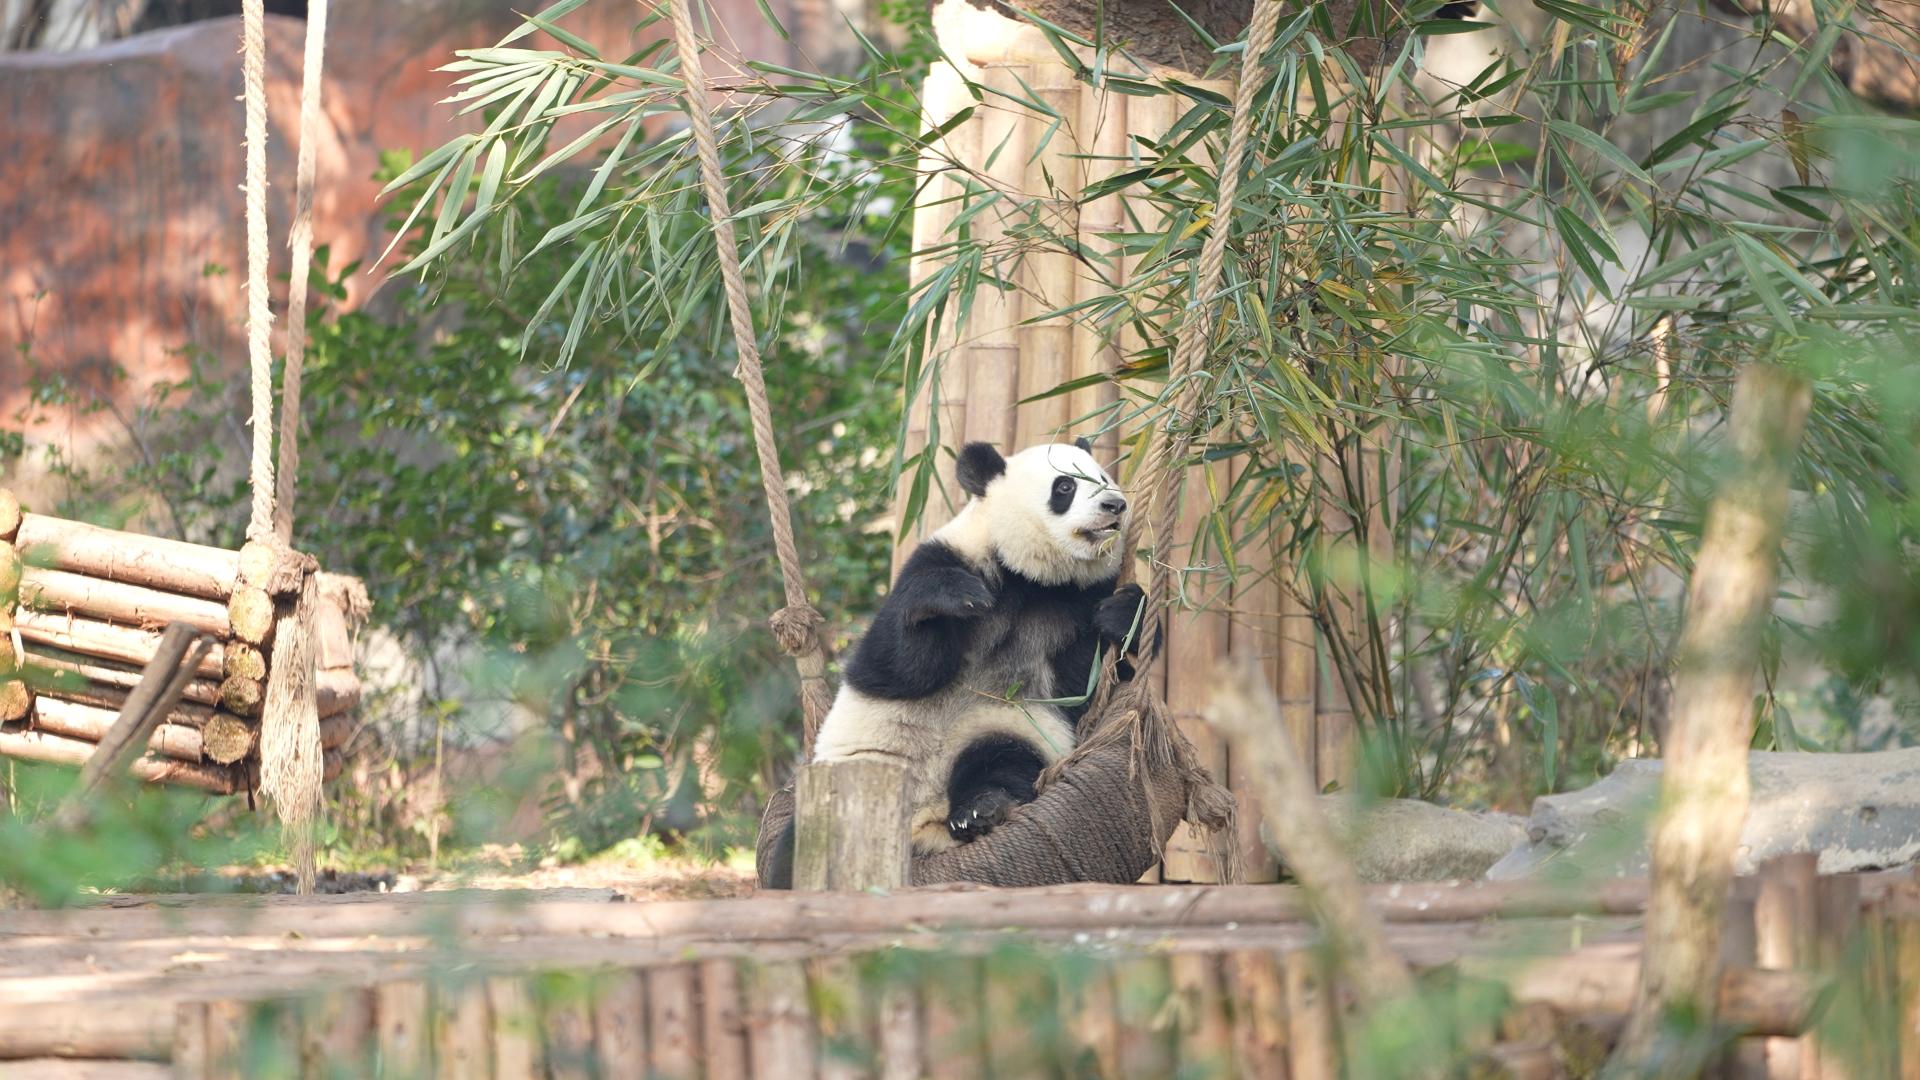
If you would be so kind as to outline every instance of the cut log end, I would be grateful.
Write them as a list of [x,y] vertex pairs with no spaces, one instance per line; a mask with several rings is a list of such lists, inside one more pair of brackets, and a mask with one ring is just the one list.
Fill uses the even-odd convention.
[[256,646],[264,646],[271,636],[275,622],[275,604],[265,589],[251,586],[235,587],[228,603],[228,612],[233,634],[239,641]]
[[22,509],[17,497],[9,490],[0,487],[0,540],[10,543],[15,540],[22,522]]
[[223,655],[223,677],[228,678],[240,678],[264,682],[267,676],[267,656],[260,647],[237,641],[228,645]]
[[241,677],[228,677],[221,684],[219,694],[219,704],[229,711],[243,717],[253,717],[259,714],[264,698],[263,681]]
[[318,563],[313,556],[263,542],[249,541],[239,551],[236,591],[243,587],[258,588],[272,595],[285,595],[297,592],[306,574],[318,571]]
[[17,594],[22,575],[22,562],[16,547],[10,543],[0,543],[0,603],[10,606]]
[[32,708],[33,695],[27,685],[21,680],[14,679],[0,682],[0,722],[12,722],[24,719]]
[[207,722],[201,732],[203,752],[208,759],[220,764],[231,764],[243,760],[253,752],[258,740],[258,728],[237,717],[216,713]]

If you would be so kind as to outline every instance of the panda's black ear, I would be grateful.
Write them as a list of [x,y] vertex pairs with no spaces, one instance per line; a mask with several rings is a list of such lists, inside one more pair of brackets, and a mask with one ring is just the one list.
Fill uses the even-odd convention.
[[973,496],[983,496],[989,483],[1003,474],[1006,468],[1005,458],[990,444],[985,442],[970,442],[960,449],[956,471],[956,479],[961,489]]
[[1075,439],[1073,445],[1080,450],[1084,452],[1091,453],[1094,447],[1092,440],[1084,436]]

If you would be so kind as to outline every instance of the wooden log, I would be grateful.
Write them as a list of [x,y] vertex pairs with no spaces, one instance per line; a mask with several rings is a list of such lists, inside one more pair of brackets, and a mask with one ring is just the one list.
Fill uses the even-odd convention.
[[187,625],[168,624],[140,682],[129,693],[127,702],[98,743],[56,815],[56,821],[71,828],[84,820],[90,809],[87,800],[107,782],[124,774],[131,761],[143,752],[152,733],[178,698],[194,667],[211,649],[212,641]]
[[806,1080],[814,1075],[813,1027],[808,1006],[806,976],[800,964],[791,960],[750,965],[741,972],[750,1058],[757,1075]]
[[319,725],[320,740],[323,750],[337,750],[345,746],[359,726],[356,720],[348,714],[341,713],[321,718]]
[[[1272,522],[1243,513],[1234,519],[1234,543],[1240,576],[1232,583],[1232,604],[1226,644],[1227,652],[1249,656],[1277,686],[1281,647],[1280,590]],[[1262,812],[1257,791],[1258,783],[1246,761],[1228,749],[1225,778],[1236,803],[1237,844],[1244,880],[1249,883],[1276,882],[1279,877],[1278,860],[1260,836]],[[1244,456],[1232,462],[1235,479],[1256,463]],[[1285,723],[1283,699],[1281,723]]]
[[1900,1080],[1920,1080],[1920,924],[1908,919],[1890,920],[1894,938],[1894,964],[1897,974],[1896,1008],[1897,1034]]
[[433,1007],[431,1012],[436,1075],[454,1080],[489,1080],[491,1075],[492,1019],[484,981],[468,978],[437,985],[432,990]]
[[180,1080],[204,1080],[214,1074],[209,1045],[207,1006],[203,1001],[178,1002],[173,1009],[172,1062],[175,1076]]
[[0,1060],[45,1057],[70,1058],[133,1059],[164,1062],[174,1055],[176,1016],[170,1008],[82,1009],[61,1001],[15,1001],[0,1009]]
[[372,993],[358,987],[347,989],[332,988],[308,998],[302,1010],[302,1056],[307,1076],[351,1076],[370,1075],[372,1071],[371,1049],[374,1045],[374,1005]]
[[[114,662],[42,646],[27,650],[26,661],[29,684],[38,692],[117,711],[124,706],[127,694],[139,681],[144,669],[132,664]],[[196,678],[187,683],[182,692],[182,700],[198,707],[218,704],[218,681]],[[169,714],[169,722],[191,723]]]
[[1291,1080],[1334,1080],[1339,1076],[1338,1039],[1335,1029],[1333,996],[1318,956],[1308,950],[1299,950],[1285,955],[1283,963],[1288,1031],[1288,1075]]
[[[159,631],[110,624],[97,621],[23,610],[15,616],[17,630],[24,641],[119,663],[144,666],[155,656],[161,635]],[[220,678],[224,657],[223,649],[217,643],[195,668],[195,675],[206,678]]]
[[597,982],[593,1008],[594,1048],[601,1076],[610,1078],[646,1075],[648,1067],[647,1052],[647,1007],[644,977],[640,971],[616,970],[602,976]]
[[271,637],[276,622],[275,601],[265,590],[251,586],[241,586],[234,589],[227,602],[227,615],[230,623],[232,636],[243,642],[264,648]]
[[327,602],[323,594],[322,602],[316,606],[314,627],[315,631],[316,667],[322,671],[338,668],[352,668],[355,658],[352,632],[345,613],[337,604]]
[[[980,998],[989,1076],[1051,1076],[1060,1073],[1058,1058],[1061,1047],[1057,1039],[1038,1034],[1052,1028],[1051,1019],[1059,1014],[1047,960],[1023,949],[991,951],[983,960]],[[1034,1030],[1034,1036],[1015,1039],[1004,1038],[1005,1031]]]
[[222,674],[227,678],[242,678],[264,682],[267,676],[267,654],[257,646],[236,640],[227,642],[224,650]]
[[[1636,957],[1615,952],[1581,950],[1562,955],[1540,957],[1519,967],[1473,958],[1461,964],[1463,972],[1502,980],[1516,1001],[1546,1005],[1564,1014],[1624,1016],[1632,1007],[1638,972]],[[1807,973],[1759,968],[1738,968],[1724,971],[1716,1006],[1726,1023],[1758,1035],[1793,1035],[1804,1031],[1817,999],[1818,982]]]
[[11,544],[0,543],[0,601],[5,601],[9,607],[17,601],[19,587],[23,579],[24,571],[23,561],[17,549]]
[[8,489],[0,488],[0,542],[12,543],[16,538],[22,523],[22,508],[16,496]]
[[493,976],[486,979],[488,1000],[493,1020],[493,1059],[495,1080],[543,1080],[545,1073],[542,1057],[539,1018],[533,1000],[523,979],[511,976]]
[[[1179,727],[1193,745],[1198,763],[1214,777],[1228,777],[1226,741],[1200,717],[1200,709],[1212,691],[1219,659],[1228,652],[1228,621],[1222,610],[1229,601],[1215,576],[1199,571],[1206,563],[1205,548],[1215,491],[1225,492],[1230,481],[1225,461],[1188,469],[1181,485],[1174,549],[1185,564],[1181,590],[1192,606],[1176,605],[1167,618],[1168,633],[1164,653],[1168,705]],[[1224,880],[1208,830],[1178,822],[1166,844],[1162,862],[1163,880],[1171,882],[1216,882]],[[1237,843],[1237,837],[1221,837],[1221,843]],[[1143,504],[1135,512],[1147,512]]]
[[1674,1009],[1697,1009],[1702,1022],[1711,1022],[1719,971],[1719,941],[1734,855],[1749,799],[1748,749],[1752,732],[1752,689],[1760,658],[1762,630],[1775,596],[1778,558],[1788,505],[1790,472],[1811,400],[1810,382],[1798,373],[1754,361],[1738,375],[1727,425],[1736,465],[1708,509],[1677,648],[1671,719],[1663,744],[1660,808],[1651,833],[1652,882],[1641,994],[1612,1060],[1626,1070],[1654,1058],[1665,1016]]
[[809,982],[809,1000],[812,1005],[816,1028],[817,1075],[823,1080],[864,1080],[873,1076],[874,1024],[855,962],[851,956],[840,954],[815,957],[805,964]]
[[674,964],[650,969],[646,972],[647,1025],[649,1074],[667,1080],[692,1080],[700,1074],[699,1016],[696,1000],[696,971],[690,964]]
[[85,1060],[50,1058],[37,1058],[23,1061],[0,1061],[0,1080],[174,1080],[179,1075],[173,1066],[154,1062]]
[[[1102,428],[1095,437],[1095,454],[1103,464],[1111,467],[1118,457],[1118,427],[1108,427],[1119,396],[1111,376],[1120,367],[1120,356],[1113,343],[1114,325],[1094,325],[1084,314],[1076,319],[1071,338],[1070,375],[1081,386],[1068,397],[1068,421],[1081,429]],[[1086,264],[1076,264],[1073,301],[1078,304],[1112,293],[1122,281],[1125,267],[1113,236],[1126,228],[1119,194],[1110,194],[1080,205],[1077,225],[1080,249],[1088,255]],[[1127,157],[1127,94],[1087,87],[1079,93],[1076,134],[1086,154],[1080,163],[1081,190],[1114,176]]]
[[862,760],[812,763],[801,768],[796,778],[796,831],[793,880],[796,891],[891,889],[907,884],[911,861],[905,769],[892,763]]
[[593,1076],[593,1034],[589,1000],[583,980],[577,977],[568,977],[553,981],[551,976],[546,997],[542,1026],[546,1034],[548,1075],[551,1080],[590,1080]]
[[[147,782],[176,784],[218,795],[229,795],[245,789],[239,773],[232,768],[210,763],[193,763],[162,758],[141,757],[134,760],[128,768],[132,776]],[[0,731],[0,756],[83,767],[97,750],[95,743],[33,731]]]
[[265,686],[262,681],[235,676],[224,679],[219,686],[219,705],[228,712],[245,717],[257,717],[264,706]]
[[285,596],[298,592],[305,575],[319,571],[318,562],[313,556],[274,544],[250,541],[242,545],[238,554],[236,576],[238,583],[263,590],[272,596]]
[[15,722],[25,719],[33,708],[35,701],[35,697],[24,680],[16,679],[0,681],[0,722]]
[[225,601],[237,577],[239,560],[237,552],[142,534],[109,529],[30,513],[24,515],[14,542],[36,565],[205,599]]
[[354,708],[360,703],[363,685],[351,669],[329,669],[317,671],[315,678],[316,704],[319,717],[325,718],[344,713]]
[[[117,718],[115,712],[44,696],[35,700],[31,723],[34,730],[97,744],[104,738]],[[201,733],[197,728],[163,722],[154,728],[146,743],[148,752],[179,761],[198,762],[206,760]]]
[[748,1076],[748,1047],[738,969],[732,959],[711,959],[700,962],[701,1039],[709,1077]]
[[205,1007],[206,1054],[206,1070],[202,1075],[212,1080],[253,1080],[249,1068],[252,1064],[248,1037],[252,1010],[251,1003],[225,998],[208,1002]]
[[25,570],[20,581],[19,602],[22,607],[57,615],[68,615],[147,628],[160,627],[172,623],[183,623],[205,633],[223,638],[231,634],[227,610],[218,602],[60,570],[30,567]]
[[[1761,967],[1791,971],[1811,965],[1815,928],[1815,884],[1817,880],[1817,853],[1798,853],[1772,858],[1760,866],[1759,889],[1754,908],[1756,960]],[[1766,1076],[1780,1080],[1799,1080],[1808,1049],[1806,1042],[1797,1038],[1770,1038],[1765,1043]]]
[[259,729],[258,724],[224,713],[215,713],[201,730],[202,745],[207,758],[221,764],[232,764],[253,755],[258,745]]
[[1247,949],[1228,953],[1224,959],[1232,1013],[1234,1057],[1242,1076],[1279,1077],[1286,1075],[1288,1055],[1286,992],[1280,959],[1272,951]]
[[374,990],[375,1035],[380,1073],[387,1076],[426,1077],[432,1062],[433,1033],[429,992],[425,983],[412,980],[382,982]]
[[1087,962],[1063,968],[1058,979],[1059,1006],[1063,1036],[1067,1044],[1066,1074],[1071,1076],[1119,1077],[1119,1034],[1111,967],[1107,962]]
[[[1863,932],[1859,878],[1852,875],[1817,876],[1814,883],[1814,915],[1813,970],[1839,983],[1837,997],[1843,1001],[1848,995],[1848,983],[1857,993],[1863,991],[1871,969],[1869,951],[1855,952],[1854,947]],[[1814,1080],[1855,1080],[1856,1062],[1861,1076],[1891,1075],[1891,1068],[1882,1066],[1876,1038],[1870,1037],[1856,1044],[1857,1035],[1827,1028],[1810,1033],[1806,1054]],[[1863,995],[1854,1000],[1871,1009],[1879,1000]],[[1875,1033],[1878,1026],[1869,1022],[1865,1032]]]

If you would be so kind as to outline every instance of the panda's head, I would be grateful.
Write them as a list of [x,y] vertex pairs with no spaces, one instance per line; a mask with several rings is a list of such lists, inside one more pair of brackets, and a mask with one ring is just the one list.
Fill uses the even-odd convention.
[[958,485],[974,498],[968,510],[970,530],[984,550],[998,557],[1008,568],[1039,583],[1092,585],[1118,574],[1129,511],[1127,500],[1091,454],[1091,444],[1082,438],[1071,444],[1037,444],[1005,458],[987,442],[969,443],[960,450],[957,471]]

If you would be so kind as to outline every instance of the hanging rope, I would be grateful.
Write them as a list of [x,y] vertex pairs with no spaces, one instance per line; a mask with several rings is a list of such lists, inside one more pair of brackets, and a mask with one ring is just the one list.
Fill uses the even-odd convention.
[[268,288],[269,261],[266,219],[266,128],[264,0],[243,0],[242,47],[243,92],[245,116],[245,211],[247,254],[247,318],[252,436],[250,480],[251,514],[246,536],[249,540],[266,541],[272,537],[274,491],[273,460],[271,317]]
[[[1221,162],[1213,219],[1204,241],[1186,315],[1179,328],[1167,383],[1174,396],[1169,416],[1158,426],[1135,484],[1149,493],[1147,511],[1132,521],[1123,551],[1138,551],[1143,522],[1151,522],[1152,549],[1141,624],[1149,635],[1171,603],[1173,568],[1169,556],[1177,525],[1181,472],[1193,441],[1207,381],[1202,374],[1211,339],[1213,300],[1222,282],[1234,206],[1264,78],[1266,54],[1275,38],[1280,11],[1280,0],[1256,0],[1235,98],[1228,140]],[[1082,739],[1074,752],[1051,769],[1047,781],[1118,740],[1131,741],[1135,773],[1151,788],[1155,777],[1170,775],[1184,779],[1189,795],[1185,821],[1209,830],[1224,881],[1240,878],[1240,852],[1232,837],[1235,811],[1231,796],[1200,763],[1194,748],[1173,722],[1164,704],[1145,677],[1122,682],[1118,677],[1119,656],[1110,656],[1082,724]],[[1123,562],[1123,579],[1134,576],[1133,559]],[[1156,820],[1153,835],[1164,835]],[[1150,791],[1147,805],[1158,806]]]
[[[271,313],[268,305],[265,148],[266,133],[264,0],[243,0],[243,90],[246,118],[246,216],[248,259],[248,333],[253,431],[250,476],[252,506],[247,540],[284,552],[290,549],[296,473],[298,468],[297,433],[305,338],[305,298],[312,243],[311,220],[327,1],[310,0],[303,70],[299,153],[296,174],[296,216],[291,238],[294,264],[289,313],[289,355],[284,387],[278,488],[273,457]],[[299,893],[312,893],[315,874],[314,847],[324,769],[314,684],[317,584],[312,574],[305,574],[293,601],[279,600],[262,717],[260,787],[273,802],[295,865]]]
[[306,334],[306,311],[313,242],[312,219],[328,6],[327,0],[309,0],[305,32],[294,215],[289,240],[292,256],[288,311],[286,367],[283,379],[279,426],[279,449],[274,506],[274,531],[281,545],[291,546],[299,460],[298,448]]
[[671,0],[670,4],[685,91],[685,101],[700,164],[739,361],[734,373],[745,389],[768,512],[783,582],[786,604],[770,618],[770,625],[785,652],[794,658],[801,682],[800,693],[804,720],[803,753],[810,755],[816,732],[833,700],[826,678],[827,651],[822,615],[808,602],[805,579],[795,541],[771,415],[725,181],[710,112],[699,41],[693,25],[690,0]]

